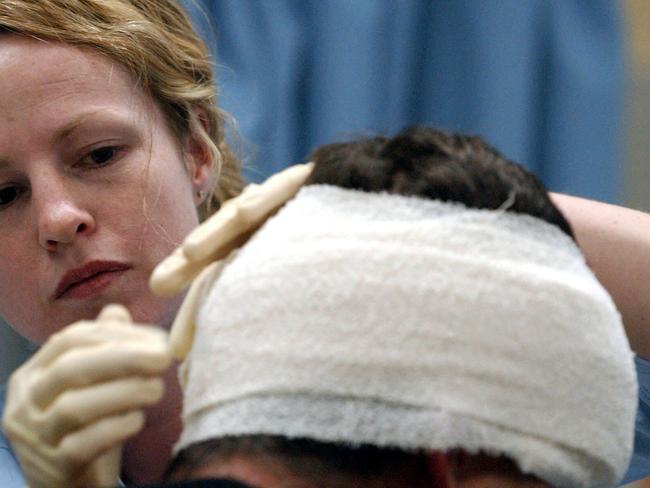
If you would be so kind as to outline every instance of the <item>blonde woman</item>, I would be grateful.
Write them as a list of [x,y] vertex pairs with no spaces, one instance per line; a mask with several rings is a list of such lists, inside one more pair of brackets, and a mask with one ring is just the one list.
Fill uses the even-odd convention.
[[[174,0],[12,0],[0,2],[0,249],[0,312],[21,335],[42,346],[40,353],[51,354],[71,336],[64,333],[46,344],[48,338],[69,324],[84,319],[94,319],[106,303],[122,303],[137,322],[165,325],[172,321],[181,298],[161,299],[149,293],[147,282],[153,267],[176,247],[209,211],[240,190],[239,165],[224,140],[224,116],[217,107],[209,54],[192,29],[185,13]],[[117,328],[106,335],[125,353],[95,367],[90,376],[82,377],[78,368],[46,368],[34,389],[52,386],[54,377],[71,377],[78,391],[99,381],[112,382],[127,371],[142,378],[128,385],[130,404],[102,402],[101,414],[114,419],[105,428],[120,439],[131,438],[123,450],[123,477],[144,482],[160,478],[180,428],[178,413],[180,399],[173,369],[164,374],[164,359],[153,370],[141,371],[132,359],[142,354],[149,337],[138,342]],[[65,424],[71,413],[62,406],[65,395],[49,391],[63,402],[51,404],[43,442],[66,446],[65,436],[100,412],[96,405],[88,406],[92,413]],[[23,486],[16,464],[2,438],[0,477],[2,487]],[[144,416],[141,411],[159,396],[163,399]],[[92,448],[76,446],[76,452],[92,452]],[[87,353],[98,361],[99,354],[91,349]]]

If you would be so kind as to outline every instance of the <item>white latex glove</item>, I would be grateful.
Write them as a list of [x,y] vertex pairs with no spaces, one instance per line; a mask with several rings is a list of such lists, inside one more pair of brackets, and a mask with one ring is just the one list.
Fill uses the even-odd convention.
[[174,295],[189,285],[192,280],[209,264],[227,257],[232,250],[242,246],[263,223],[288,200],[296,194],[313,170],[313,163],[306,163],[292,166],[272,176],[261,185],[249,184],[240,195],[225,202],[218,211],[189,234],[181,245],[167,258],[158,265],[152,274],[150,281],[150,287],[154,293],[163,296]]
[[19,459],[30,488],[97,487],[116,486],[118,482],[122,443],[142,429],[145,420],[143,409],[159,401],[165,388],[160,376],[171,363],[165,332],[152,326],[134,325],[127,310],[120,305],[107,305],[95,321],[79,321],[53,335],[32,358],[14,372],[9,381],[3,427]]
[[182,245],[156,267],[150,279],[150,288],[158,295],[172,295],[179,292],[194,280],[170,332],[170,347],[175,358],[183,359],[191,348],[194,332],[194,319],[199,305],[212,284],[218,277],[224,265],[222,260],[244,244],[265,221],[298,192],[313,170],[313,163],[292,166],[272,176],[260,185],[254,184],[248,185],[240,195],[224,203],[218,212],[212,216],[187,236]]

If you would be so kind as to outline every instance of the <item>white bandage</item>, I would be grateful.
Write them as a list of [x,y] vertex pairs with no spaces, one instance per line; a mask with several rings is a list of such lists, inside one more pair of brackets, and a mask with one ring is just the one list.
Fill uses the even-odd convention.
[[198,441],[227,435],[267,434],[415,449],[461,449],[503,454],[514,459],[522,469],[560,487],[608,487],[621,478],[630,457],[637,397],[633,358],[616,309],[571,239],[554,226],[525,215],[476,209],[419,198],[361,192],[320,185],[305,188],[259,230],[217,279],[199,311],[195,343],[182,372],[185,390],[184,431],[177,449]]

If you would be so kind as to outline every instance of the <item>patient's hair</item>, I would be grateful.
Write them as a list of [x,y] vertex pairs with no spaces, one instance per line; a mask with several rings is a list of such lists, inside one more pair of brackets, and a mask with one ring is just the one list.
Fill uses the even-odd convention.
[[[375,137],[321,146],[308,157],[316,164],[307,184],[326,184],[369,192],[385,192],[461,203],[469,207],[484,209],[498,209],[532,215],[557,226],[573,238],[571,226],[551,201],[545,188],[535,176],[520,166],[505,159],[480,138],[449,133],[425,127],[413,127],[405,130],[393,138]],[[408,485],[433,487],[425,454],[367,446],[352,446],[339,443],[328,443],[305,439],[289,439],[279,436],[253,435],[209,440],[189,446],[176,457],[169,469],[171,479],[184,479],[203,463],[220,463],[238,456],[253,458],[268,456],[280,461],[294,474],[323,488],[393,486],[385,479],[409,479]],[[530,480],[535,478],[521,473],[513,461],[504,457],[494,457],[477,454],[467,456],[466,471],[477,470],[497,472],[518,480]]]
[[372,192],[385,192],[461,203],[469,207],[484,209],[500,209],[530,215],[556,225],[573,238],[573,233],[568,222],[549,198],[547,191],[537,177],[519,165],[505,159],[481,138],[446,132],[426,127],[412,127],[391,138],[381,137],[363,138],[348,142],[325,145],[318,148],[309,156],[309,160],[315,162],[315,168],[307,184],[328,184],[350,189]]

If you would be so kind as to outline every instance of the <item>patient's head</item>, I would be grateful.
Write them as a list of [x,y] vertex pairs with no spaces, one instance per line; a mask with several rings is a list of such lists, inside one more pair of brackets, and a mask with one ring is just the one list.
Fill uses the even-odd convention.
[[392,138],[375,137],[321,146],[311,154],[309,160],[317,163],[308,183],[334,185],[345,188],[370,192],[386,192],[437,200],[461,203],[469,207],[494,210],[505,206],[506,210],[534,216],[557,226],[569,235],[573,236],[570,226],[564,217],[551,201],[546,190],[537,177],[519,165],[505,159],[481,138],[445,132],[426,127],[412,127]]
[[375,138],[321,147],[312,154],[315,167],[307,187],[266,223],[227,265],[201,305],[193,348],[180,374],[185,389],[184,430],[170,478],[226,477],[261,487],[476,487],[611,486],[623,472],[630,452],[636,396],[632,357],[613,303],[588,269],[574,243],[569,226],[535,176],[505,160],[480,140],[417,127],[390,139]]

